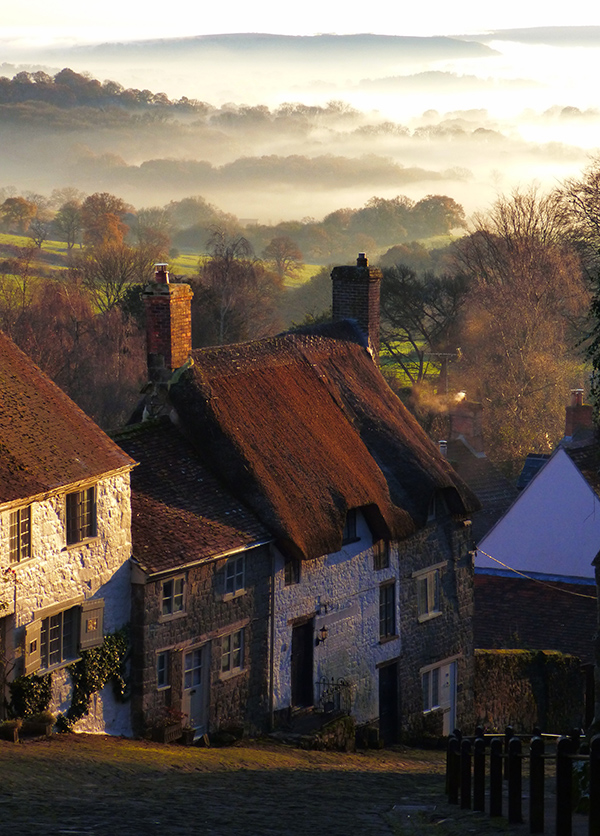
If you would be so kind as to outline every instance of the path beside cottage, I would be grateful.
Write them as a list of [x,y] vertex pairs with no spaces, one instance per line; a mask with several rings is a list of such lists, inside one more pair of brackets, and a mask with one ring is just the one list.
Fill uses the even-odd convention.
[[[508,833],[521,836],[528,832],[527,826],[509,827],[504,820],[494,820],[444,804],[444,752],[404,748],[351,754],[306,751],[268,742],[256,742],[220,749],[207,749],[86,735],[56,735],[48,740],[31,740],[17,745],[0,741],[0,822],[22,836],[65,834],[92,836],[148,836],[167,833],[171,836],[200,833],[204,836],[303,836],[316,832],[334,836],[411,836]],[[587,834],[585,818],[577,817],[572,836]],[[554,833],[549,805],[547,834]]]

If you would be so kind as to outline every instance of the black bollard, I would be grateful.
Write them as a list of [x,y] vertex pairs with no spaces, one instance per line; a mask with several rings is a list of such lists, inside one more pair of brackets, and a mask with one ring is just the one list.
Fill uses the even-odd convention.
[[502,816],[502,741],[500,738],[494,738],[491,743],[490,750],[490,817],[498,817]]
[[572,836],[572,763],[570,758],[572,747],[572,740],[567,737],[561,737],[557,745],[556,770],[556,836]]
[[508,774],[508,819],[509,823],[514,824],[522,823],[522,768],[521,753],[522,747],[520,738],[513,737],[509,743],[509,753],[508,757],[510,762]]
[[530,751],[530,834],[544,833],[544,743],[541,737],[537,736],[532,739]]
[[471,809],[471,742],[467,739],[463,739],[461,743],[460,768],[460,805],[461,809]]
[[460,781],[460,745],[457,737],[451,736],[449,740],[447,758],[448,784],[448,800],[450,804],[458,804],[459,789]]
[[589,819],[589,836],[598,836],[600,833],[600,735],[596,735],[592,739],[590,746],[590,774],[589,797],[590,802]]
[[473,810],[482,812],[485,812],[485,741],[482,737],[478,737],[474,743],[473,768]]
[[513,727],[509,725],[505,728],[504,743],[504,753],[505,757],[504,762],[504,777],[507,781],[508,777],[509,767],[510,762],[508,757],[510,740],[512,739],[513,735]]

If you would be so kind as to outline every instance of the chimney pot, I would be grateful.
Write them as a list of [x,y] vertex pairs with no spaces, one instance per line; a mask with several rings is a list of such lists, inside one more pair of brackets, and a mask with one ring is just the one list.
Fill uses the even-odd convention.
[[155,282],[161,284],[169,284],[169,275],[167,270],[168,264],[164,263],[157,263],[154,265],[155,269]]
[[445,458],[447,458],[447,441],[445,440],[439,440],[438,445],[440,454]]
[[583,389],[579,388],[571,390],[571,405],[575,407],[576,406],[583,406]]
[[368,267],[368,258],[367,258],[365,253],[364,252],[358,254],[357,262],[357,266],[360,267]]

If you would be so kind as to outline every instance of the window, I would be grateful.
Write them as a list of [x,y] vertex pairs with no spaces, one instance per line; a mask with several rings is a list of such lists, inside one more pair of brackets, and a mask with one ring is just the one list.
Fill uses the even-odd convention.
[[9,533],[10,547],[10,563],[16,563],[31,557],[31,506],[24,508],[18,509],[10,513],[10,529]]
[[243,591],[245,587],[245,559],[243,555],[242,556],[230,558],[226,564],[225,575],[225,593],[228,595],[234,595]]
[[395,582],[380,585],[380,596],[379,619],[380,639],[387,639],[396,635],[395,603]]
[[347,512],[342,535],[342,540],[343,544],[354,542],[357,540],[357,529],[356,525],[357,521],[356,509],[349,509]]
[[417,589],[417,612],[419,620],[426,620],[441,613],[440,603],[441,599],[440,591],[441,583],[441,567],[437,566],[426,571],[415,574]]
[[182,576],[162,582],[162,616],[166,616],[175,615],[184,611],[184,584],[185,578]]
[[156,659],[156,667],[157,687],[158,689],[170,687],[170,652],[167,650],[158,653]]
[[375,570],[379,570],[389,568],[390,563],[389,550],[389,543],[384,539],[374,542],[373,547],[373,562]]
[[284,585],[288,586],[296,584],[300,582],[300,571],[301,569],[300,560],[289,557],[291,558],[286,558],[284,568]]
[[37,613],[37,617],[25,627],[25,674],[29,675],[39,670],[47,670],[72,661],[78,657],[79,651],[101,645],[104,638],[103,629],[104,599],[91,599],[75,604],[76,599],[59,606],[48,608]]
[[96,490],[94,486],[81,491],[67,494],[66,501],[67,544],[71,545],[96,536]]
[[431,711],[440,707],[440,667],[425,671],[422,675],[423,707],[423,712]]
[[238,671],[243,668],[243,628],[229,635],[223,637],[222,642],[221,669],[221,673],[228,673]]

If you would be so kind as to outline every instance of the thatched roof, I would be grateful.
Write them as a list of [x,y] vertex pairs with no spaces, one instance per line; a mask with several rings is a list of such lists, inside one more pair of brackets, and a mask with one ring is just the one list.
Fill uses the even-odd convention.
[[346,510],[361,507],[376,537],[406,538],[425,524],[432,496],[442,491],[452,514],[465,515],[478,508],[478,502],[388,386],[364,346],[364,338],[351,322],[344,322],[248,343],[192,351],[193,364],[169,390],[181,430],[228,488],[258,515],[283,548],[307,558],[340,550]]
[[199,456],[167,418],[130,427],[114,435],[122,448],[139,463],[131,474],[132,535],[133,557],[150,576],[247,548],[270,539],[270,535],[253,515],[221,485],[203,464]]
[[57,386],[5,335],[0,332],[0,503],[15,501],[45,494],[59,488],[99,477],[103,474],[134,466],[132,460]]

